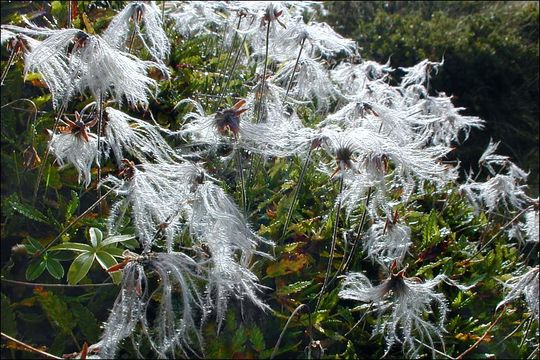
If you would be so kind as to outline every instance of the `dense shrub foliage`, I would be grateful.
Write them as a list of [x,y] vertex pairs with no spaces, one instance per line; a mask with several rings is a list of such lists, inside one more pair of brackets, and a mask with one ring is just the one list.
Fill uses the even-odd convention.
[[[356,43],[318,20],[324,11],[321,2],[132,2],[9,2],[2,14],[2,309],[2,358],[51,356],[107,358],[224,358],[525,357],[538,357],[538,240],[539,205],[526,186],[529,175],[498,149],[499,142],[486,136],[484,150],[463,170],[458,155],[472,132],[480,133],[485,124],[471,108],[467,114],[447,94],[437,92],[437,75],[443,74],[450,58],[417,51],[418,62],[393,65],[364,58]],[[388,20],[379,14],[372,28],[383,39],[389,30],[376,27]],[[478,56],[474,47],[467,54]]]

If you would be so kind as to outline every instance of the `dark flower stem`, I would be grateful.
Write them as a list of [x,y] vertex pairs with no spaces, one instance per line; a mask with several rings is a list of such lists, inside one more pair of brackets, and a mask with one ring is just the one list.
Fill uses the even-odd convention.
[[16,47],[14,46],[10,53],[8,61],[6,66],[2,74],[2,76],[0,82],[0,86],[3,86],[5,78],[6,78],[9,71],[14,61],[16,54]]
[[87,209],[76,218],[67,226],[63,229],[61,233],[54,238],[41,252],[42,253],[37,253],[33,256],[35,257],[39,256],[50,248],[57,241],[74,225],[83,217],[96,207],[98,205],[113,191],[120,186],[118,185],[110,189],[97,200]]
[[273,359],[278,349],[286,330],[291,322],[293,317],[303,308],[307,308],[308,315],[309,321],[309,327],[308,331],[310,339],[310,342],[312,342],[311,323],[311,313],[308,305],[304,304],[300,304],[292,313],[289,317],[280,335],[271,355],[270,354],[270,359]]
[[[96,185],[98,193],[98,198],[102,197],[101,187],[99,185],[101,178],[101,164],[99,160],[101,155],[101,140],[103,129],[103,92],[100,92],[98,103],[98,118],[97,141],[97,153],[98,151],[97,157],[98,161],[97,174],[97,181]],[[103,214],[104,206],[103,202],[100,200],[99,206],[101,215]]]
[[318,309],[327,286],[329,277],[331,270],[334,257],[335,253],[335,249],[337,240],[337,235],[339,227],[339,217],[341,209],[342,204],[342,200],[341,196],[343,189],[344,181],[344,177],[342,172],[340,175],[339,184],[338,203],[336,208],[336,212],[334,224],[330,254],[324,281],[320,292],[317,297],[317,303],[315,308],[315,312]]
[[312,145],[309,150],[305,160],[302,167],[298,182],[295,188],[293,198],[289,208],[286,220],[284,226],[282,236],[282,240],[287,233],[289,224],[291,220],[293,212],[294,211],[299,194],[305,175],[311,156],[313,149]]
[[261,120],[262,106],[266,85],[266,78],[268,63],[269,40],[270,25],[270,21],[268,21],[267,26],[265,46],[265,50],[264,67],[263,74],[261,82],[261,86],[259,94],[259,101],[256,121],[257,125]]
[[235,148],[236,154],[237,160],[236,158],[237,167],[239,175],[240,183],[240,187],[243,213],[246,214],[247,208],[247,198],[243,170],[241,149],[238,145],[238,140],[239,139],[235,138]]
[[367,216],[367,212],[373,190],[371,186],[368,190],[367,197],[364,204],[364,208],[361,220],[357,228],[355,240],[347,257],[345,261],[343,261],[337,274],[345,272],[351,264],[359,244],[361,241],[362,230],[365,224]]
[[297,69],[300,57],[302,53],[306,38],[303,38],[302,42],[301,43],[299,52],[294,66],[293,71],[289,79],[285,97],[285,102],[288,97],[289,92],[292,86],[293,79]]
[[66,27],[68,28],[72,28],[72,7],[73,5],[71,0],[68,0],[67,3],[67,18]]
[[[36,183],[34,189],[32,200],[32,206],[34,206],[36,201],[40,183],[42,177],[49,153],[50,153],[51,141],[49,141],[43,157],[42,163],[39,169],[37,178]],[[63,101],[56,118],[53,127],[52,134],[54,135],[61,117],[63,115],[66,108],[67,102]]]

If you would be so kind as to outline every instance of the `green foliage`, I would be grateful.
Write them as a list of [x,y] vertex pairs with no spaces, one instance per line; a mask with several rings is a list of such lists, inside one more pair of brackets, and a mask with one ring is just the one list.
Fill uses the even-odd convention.
[[[2,94],[2,278],[48,283],[59,287],[23,287],[3,282],[1,300],[2,333],[22,336],[33,344],[42,344],[56,354],[79,351],[83,342],[94,343],[99,340],[101,323],[106,320],[122,276],[120,271],[106,273],[126,251],[137,246],[133,235],[103,236],[108,204],[103,213],[95,209],[78,218],[97,198],[94,183],[86,190],[77,183],[77,173],[71,168],[59,169],[50,158],[46,162],[36,202],[32,200],[40,164],[25,167],[25,149],[34,148],[41,156],[48,140],[44,131],[53,127],[54,115],[47,90],[33,85],[39,79],[31,74],[23,81],[21,60],[9,72]],[[328,358],[380,358],[384,353],[384,338],[371,336],[378,319],[369,306],[339,299],[339,278],[334,280],[315,311],[329,256],[329,245],[336,216],[337,183],[313,166],[308,166],[287,233],[281,236],[303,164],[300,159],[264,159],[250,171],[246,187],[249,219],[260,235],[275,242],[274,259],[259,258],[252,269],[267,289],[261,297],[274,310],[264,313],[248,303],[232,303],[220,329],[212,317],[202,325],[205,345],[204,358],[270,358],[281,332],[294,309],[301,304],[308,304],[310,313],[302,311],[292,318],[275,356],[286,358],[304,358],[317,340]],[[363,48],[364,57],[405,66],[412,65],[426,57],[434,60],[445,59],[445,66],[432,82],[433,88],[455,94],[457,103],[489,121],[492,137],[503,140],[518,163],[528,167],[538,155],[529,151],[537,141],[538,119],[537,94],[538,75],[531,76],[533,64],[538,60],[538,48],[529,44],[537,40],[538,8],[530,4],[495,6],[474,2],[405,4],[415,10],[409,13],[403,3],[338,2],[330,5],[329,20],[342,23],[344,33],[353,33]],[[411,227],[414,246],[409,250],[407,274],[425,280],[442,273],[464,284],[478,284],[465,293],[443,284],[436,290],[444,294],[450,305],[445,334],[446,353],[455,357],[470,347],[497,316],[493,311],[502,298],[500,282],[508,279],[529,248],[519,248],[501,229],[516,213],[489,218],[482,212],[476,212],[454,186],[438,191],[427,185],[422,192],[397,207],[404,223]],[[175,105],[186,97],[197,98],[214,110],[219,104],[203,95],[218,91],[224,54],[214,54],[211,34],[186,40],[171,32],[170,79],[161,83],[155,102],[149,106],[157,123],[171,130],[179,129],[188,107]],[[502,358],[529,355],[533,345],[520,343],[527,335],[525,325],[501,344],[501,340],[530,317],[519,303],[513,305],[472,356],[493,353]],[[363,205],[348,218],[339,213],[340,224],[333,273],[356,237],[356,230],[365,209]],[[222,186],[239,204],[241,196],[233,165],[209,157],[204,159],[210,174],[221,180]],[[112,8],[95,1],[78,1],[79,13],[85,13],[96,33],[103,29],[121,3],[111,1]],[[365,258],[360,246],[350,269],[367,273],[373,280],[386,278],[378,265]],[[2,14],[3,22],[18,21],[21,14],[45,5],[9,3],[11,9]],[[228,92],[243,97],[252,83],[240,78],[229,83]],[[56,19],[65,19],[66,2],[53,1],[48,9]],[[308,108],[298,110],[304,124],[317,124],[321,117]],[[121,345],[124,358],[135,357],[137,353],[128,340]],[[111,161],[101,165],[104,174],[117,171]],[[64,264],[68,264],[67,283],[89,287],[64,287]],[[490,247],[471,259],[479,247],[493,237]],[[140,343],[141,353],[152,355],[149,344]],[[387,357],[403,357],[398,345]],[[78,28],[87,27],[81,15],[73,24]],[[9,104],[24,95],[30,102]],[[126,223],[122,232],[133,233],[132,224]],[[313,162],[332,160],[315,154]],[[518,135],[509,141],[504,135],[511,131]],[[172,145],[184,146],[178,139],[170,139]],[[361,229],[361,243],[369,222]],[[3,348],[2,357],[14,355]],[[389,189],[391,197],[402,189]],[[488,141],[482,141],[477,146],[483,149]],[[243,154],[247,161],[255,158],[249,154]],[[476,143],[473,136],[466,146]],[[112,281],[111,286],[97,286]],[[532,323],[530,332],[538,330]],[[2,53],[2,64],[8,55]],[[226,96],[229,105],[235,101]]]

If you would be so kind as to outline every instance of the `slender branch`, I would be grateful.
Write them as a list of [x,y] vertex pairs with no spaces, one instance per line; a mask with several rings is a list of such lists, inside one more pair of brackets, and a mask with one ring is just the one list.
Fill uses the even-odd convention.
[[293,212],[295,208],[296,202],[297,201],[301,186],[303,182],[306,171],[310,160],[311,154],[313,150],[313,146],[311,146],[309,150],[303,165],[301,171],[298,182],[295,188],[293,198],[289,208],[286,220],[284,226],[282,235],[282,239],[284,238],[287,232],[289,224],[291,220]]
[[502,227],[499,230],[496,234],[479,249],[472,256],[468,258],[465,262],[471,261],[473,259],[478,255],[502,233],[508,227],[521,216],[531,208],[535,205],[531,205],[521,211],[513,218]]
[[503,308],[503,309],[499,315],[490,325],[484,334],[469,348],[457,357],[454,359],[458,360],[462,359],[466,356],[478,346],[486,337],[491,330],[498,322],[501,319],[505,312],[505,308]]
[[[283,337],[285,332],[293,318],[302,308],[306,307],[308,311],[310,322],[309,326],[311,327],[311,314],[309,310],[309,306],[305,304],[300,304],[293,312],[289,317],[278,339],[271,355],[270,354],[270,359],[273,359],[278,349]],[[311,332],[310,334],[310,339],[311,337]]]
[[417,339],[414,339],[416,342],[420,344],[438,354],[450,359],[455,360],[455,358],[436,349],[429,345],[424,343]]
[[74,285],[66,284],[60,284],[38,283],[33,283],[21,281],[13,280],[2,278],[0,278],[1,282],[5,283],[9,285],[19,285],[33,287],[40,287],[63,288],[78,288],[99,287],[112,286],[116,284],[110,283],[109,282],[97,284],[78,284]]
[[39,256],[50,248],[56,241],[60,239],[63,234],[64,234],[76,223],[84,216],[97,206],[97,205],[101,203],[102,200],[118,187],[120,186],[118,185],[116,186],[115,186],[110,189],[93,204],[86,210],[82,213],[75,219],[65,228],[62,231],[56,238],[52,241],[40,252],[36,252],[35,257]]
[[241,192],[242,208],[244,213],[246,213],[247,209],[247,202],[246,185],[245,183],[242,162],[242,158],[241,149],[238,145],[238,142],[236,138],[236,150],[235,148],[237,159],[237,166],[239,175]]
[[[101,180],[101,165],[100,161],[101,153],[101,140],[103,128],[103,114],[104,110],[103,105],[103,92],[101,91],[99,95],[98,104],[98,119],[97,142],[97,153],[98,151],[97,158],[98,162],[97,173],[97,181],[96,185],[99,199],[101,196],[101,188],[99,184]],[[100,201],[99,205],[100,213],[103,214],[104,207],[102,202]]]
[[8,61],[6,66],[2,74],[2,76],[0,82],[0,86],[3,86],[5,78],[6,78],[9,71],[14,61],[17,51],[16,52],[16,47],[14,46],[10,53]]
[[337,206],[331,245],[330,255],[324,280],[323,285],[320,292],[317,297],[318,299],[316,304],[315,311],[318,309],[323,295],[328,283],[328,279],[330,274],[334,256],[337,239],[337,235],[339,226],[339,217],[341,209],[342,201],[342,194],[344,183],[344,177],[342,172],[340,175],[339,185],[338,202]]
[[[34,189],[32,200],[32,206],[34,206],[36,201],[40,183],[48,156],[50,152],[51,145],[51,141],[49,141],[40,167],[38,173],[38,175]],[[53,137],[56,132],[57,127],[61,117],[64,113],[67,106],[67,102],[63,101],[56,118],[53,126],[52,135]]]
[[302,53],[304,45],[306,39],[305,36],[302,40],[299,52],[293,70],[292,74],[290,76],[286,92],[285,99],[284,98],[285,102],[287,98],[290,90],[292,86],[293,79],[297,69],[300,57]]
[[15,343],[25,348],[27,351],[36,353],[46,358],[53,359],[64,359],[36,348],[32,346],[14,338],[2,332],[1,331],[1,336],[6,339]]
[[361,220],[358,226],[355,240],[352,246],[349,254],[346,260],[340,267],[341,269],[337,272],[340,273],[345,272],[351,264],[357,247],[361,240],[362,229],[363,229],[367,216],[367,211],[373,190],[371,186],[368,190],[368,194],[366,200],[364,204],[364,209]]
[[67,3],[67,20],[66,27],[68,28],[72,28],[72,7],[73,5],[71,0],[68,0]]

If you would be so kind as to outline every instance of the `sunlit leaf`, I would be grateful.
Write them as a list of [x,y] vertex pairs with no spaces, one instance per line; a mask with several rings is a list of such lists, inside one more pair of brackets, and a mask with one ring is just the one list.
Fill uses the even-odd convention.
[[90,241],[93,247],[96,248],[99,246],[103,238],[103,236],[102,231],[97,228],[93,227],[89,229]]
[[46,267],[50,275],[57,279],[61,279],[64,275],[64,269],[59,261],[50,257],[48,257],[46,261]]
[[86,276],[92,265],[94,261],[95,255],[94,253],[82,253],[74,260],[69,269],[67,279],[70,284],[76,284]]
[[42,274],[46,267],[46,263],[44,259],[38,259],[38,260],[31,263],[30,264],[27,269],[26,272],[25,276],[28,281],[32,281],[36,279]]

